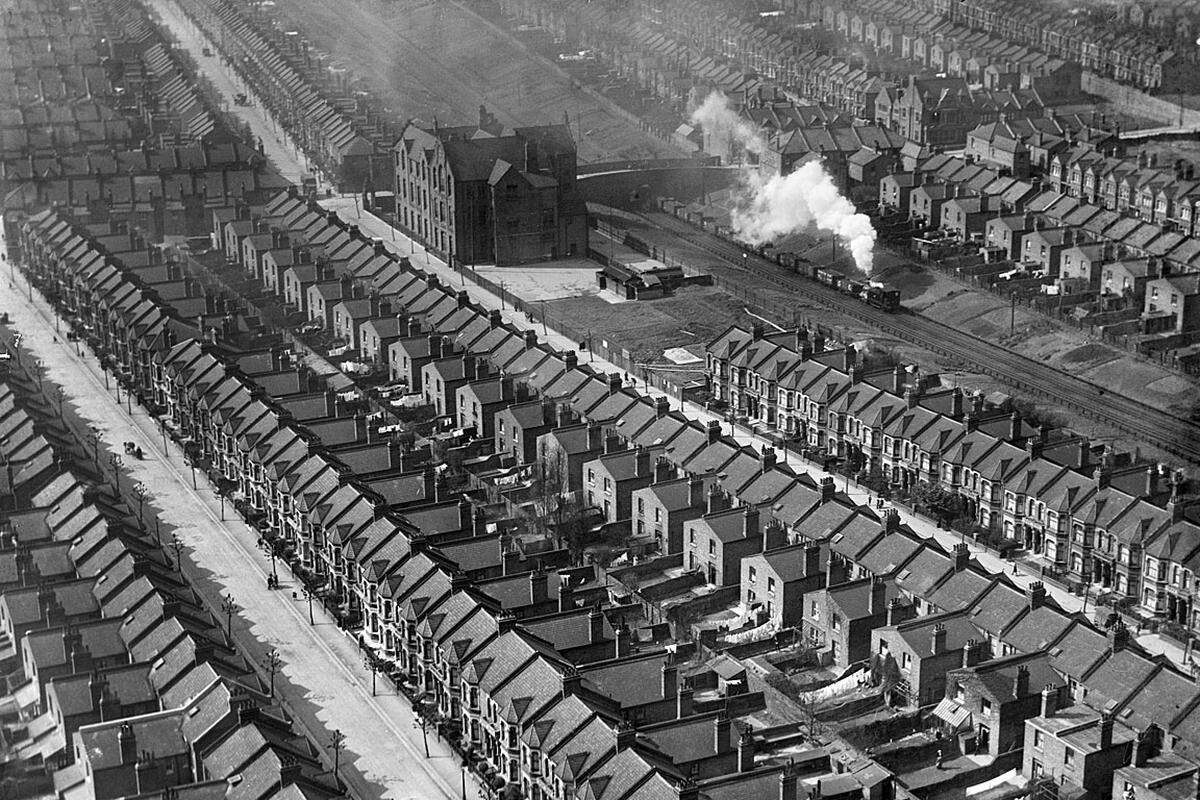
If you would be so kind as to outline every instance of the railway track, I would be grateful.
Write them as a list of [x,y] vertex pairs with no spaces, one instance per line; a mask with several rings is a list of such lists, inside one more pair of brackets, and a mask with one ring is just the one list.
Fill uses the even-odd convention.
[[1127,396],[1116,394],[1090,381],[1066,373],[928,317],[912,313],[894,314],[882,311],[816,282],[800,278],[753,252],[743,259],[743,248],[667,214],[653,214],[647,217],[650,223],[675,234],[685,236],[689,242],[735,267],[744,266],[765,274],[787,288],[894,337],[964,363],[1027,394],[1051,400],[1090,419],[1105,424],[1194,463],[1200,463],[1200,425],[1175,416]]

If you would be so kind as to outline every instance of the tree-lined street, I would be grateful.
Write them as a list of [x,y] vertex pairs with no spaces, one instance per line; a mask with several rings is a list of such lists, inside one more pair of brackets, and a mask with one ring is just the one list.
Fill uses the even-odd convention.
[[63,388],[63,400],[99,432],[99,458],[120,457],[120,442],[131,441],[142,448],[144,459],[122,458],[124,487],[144,485],[146,516],[156,512],[164,526],[174,527],[181,554],[190,562],[184,574],[201,577],[197,588],[207,595],[222,626],[227,622],[221,598],[229,598],[229,619],[236,644],[253,663],[263,664],[272,648],[277,654],[275,686],[317,743],[326,743],[332,730],[345,732],[342,777],[360,797],[415,798],[459,798],[462,793],[461,761],[442,742],[430,739],[428,759],[408,701],[383,680],[372,695],[372,673],[363,667],[362,651],[317,605],[313,626],[302,587],[281,571],[279,590],[267,590],[265,580],[271,569],[270,556],[257,547],[258,533],[228,510],[222,523],[220,501],[202,473],[192,489],[192,473],[173,441],[164,452],[158,422],[137,404],[128,412],[123,393],[119,404],[113,391],[108,389],[96,358],[76,355],[74,347],[56,333],[51,309],[35,291],[32,301],[21,276],[0,283],[0,310],[8,313],[25,346],[43,363],[43,378]]

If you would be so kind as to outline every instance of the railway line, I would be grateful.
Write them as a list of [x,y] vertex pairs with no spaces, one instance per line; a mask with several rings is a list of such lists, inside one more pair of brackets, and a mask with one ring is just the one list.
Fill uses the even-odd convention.
[[780,285],[870,326],[886,334],[962,362],[1031,396],[1049,399],[1069,409],[1195,463],[1200,463],[1200,425],[1177,417],[1132,398],[1112,392],[1088,380],[1076,377],[933,319],[914,313],[894,314],[879,310],[825,285],[792,275],[771,261],[751,252],[745,255],[741,247],[664,213],[646,215],[649,223],[687,238],[689,242],[735,267],[744,266],[768,275]]

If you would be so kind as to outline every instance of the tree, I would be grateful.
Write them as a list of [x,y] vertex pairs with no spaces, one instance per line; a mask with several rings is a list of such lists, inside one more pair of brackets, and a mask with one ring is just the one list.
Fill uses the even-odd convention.
[[559,449],[548,447],[544,439],[539,445],[534,492],[535,517],[532,521],[534,527],[544,535],[554,537],[558,547],[565,547],[571,552],[573,560],[580,558],[587,543],[587,510],[577,492],[570,491],[567,477],[565,456]]

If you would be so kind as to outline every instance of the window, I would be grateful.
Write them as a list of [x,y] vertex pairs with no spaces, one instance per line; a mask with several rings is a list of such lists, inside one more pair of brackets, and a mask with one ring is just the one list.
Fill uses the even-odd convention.
[[813,600],[810,604],[810,614],[811,618],[815,619],[819,619],[819,607],[817,601]]
[[905,652],[901,654],[901,665],[902,669],[909,669],[912,664],[912,658],[911,653]]
[[1041,748],[1043,745],[1043,738],[1042,731],[1035,729],[1033,733],[1033,746],[1036,748]]
[[644,498],[640,497],[637,500],[637,510],[638,516],[644,516]]
[[775,579],[772,577],[768,577],[767,582],[767,589],[768,593],[773,593],[775,589]]
[[756,569],[753,565],[749,567],[748,576],[749,582],[753,582],[756,581]]
[[710,555],[715,555],[716,552],[715,541],[710,539],[708,543],[708,551]]
[[1075,754],[1073,750],[1069,747],[1064,749],[1064,762],[1063,762],[1065,766],[1073,766],[1075,759]]

